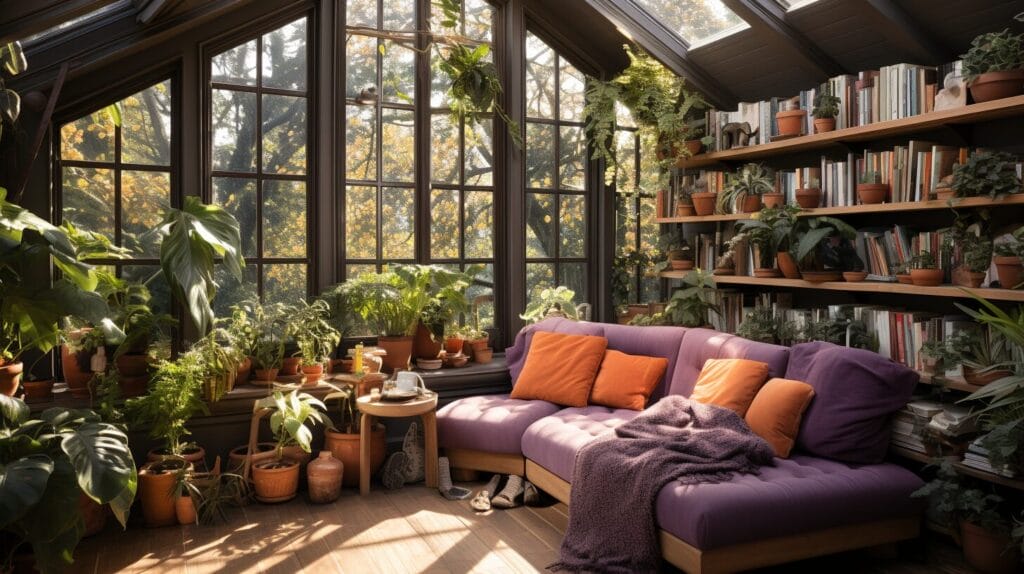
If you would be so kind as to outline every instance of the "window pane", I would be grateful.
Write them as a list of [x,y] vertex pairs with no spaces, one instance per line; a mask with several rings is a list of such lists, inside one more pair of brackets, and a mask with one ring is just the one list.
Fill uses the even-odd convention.
[[376,265],[372,264],[351,264],[346,266],[346,278],[353,278],[366,273],[372,273],[376,272]]
[[559,184],[561,189],[582,190],[586,185],[586,176],[587,154],[586,141],[583,128],[572,126],[560,126],[560,161]]
[[257,49],[255,39],[213,57],[211,61],[211,78],[214,83],[223,83],[237,85],[255,86],[257,79],[256,69],[257,59],[256,55]]
[[305,183],[297,181],[277,181],[267,180],[262,183],[263,198],[263,257],[304,257],[306,253],[306,243],[307,237],[306,224],[307,200]]
[[383,158],[382,171],[382,177],[383,181],[413,182],[415,174],[415,153],[414,112],[410,110],[400,110],[385,108],[383,112],[382,154]]
[[442,46],[437,50],[432,50],[430,55],[431,61],[431,97],[430,104],[432,108],[444,108],[449,106],[448,90],[450,82],[446,74],[439,71],[439,68],[442,57],[436,52],[440,51],[445,57],[449,52],[448,48]]
[[383,0],[383,29],[388,30],[412,30],[415,26],[415,9],[417,3],[407,0]]
[[585,87],[583,74],[563,59],[560,62],[560,69],[558,93],[560,98],[559,109],[559,118],[566,121],[583,122],[583,109],[585,101]]
[[551,125],[528,122],[526,126],[526,143],[527,151],[526,166],[528,187],[539,188],[554,188],[555,147],[555,127]]
[[554,243],[555,231],[554,208],[554,194],[545,194],[529,193],[527,197],[527,257],[534,258],[555,257]]
[[585,302],[588,300],[586,289],[586,271],[587,265],[584,263],[562,263],[559,267],[559,276],[558,285],[566,286],[575,292],[574,300],[577,304]]
[[554,277],[555,265],[552,263],[526,263],[526,286],[528,299],[538,296],[541,290],[547,288],[554,287]]
[[381,219],[382,223],[382,247],[384,259],[411,259],[415,258],[414,217],[414,200],[415,190],[411,188],[386,187],[382,189],[383,202]]
[[166,210],[170,205],[170,174],[165,172],[133,171],[122,171],[121,176],[121,205],[122,245],[131,250],[138,257],[159,257],[159,242],[154,234],[145,235],[160,223]]
[[376,257],[377,237],[376,233],[377,211],[377,202],[376,189],[372,187],[360,186],[347,186],[346,191],[346,257],[350,259],[372,259]]
[[307,124],[306,119],[307,99],[303,97],[272,95],[262,95],[263,131],[263,170],[268,173],[304,174],[306,170],[306,160]]
[[138,282],[146,282],[151,294],[149,306],[156,313],[171,313],[171,290],[164,276],[160,271],[160,267],[156,265],[123,265],[121,269],[121,277],[129,281]]
[[656,212],[655,198],[643,196],[640,200],[640,227],[641,249],[647,251],[651,251],[657,249],[658,239],[661,231],[660,226],[656,220],[657,215]]
[[647,137],[641,136],[640,141],[640,190],[646,193],[653,194],[656,192],[659,186],[659,168],[656,153],[656,140],[653,135]]
[[431,116],[431,180],[436,183],[459,184],[459,141],[456,130],[452,124],[450,113],[438,113]]
[[620,193],[632,193],[636,191],[636,138],[636,132],[618,129],[615,133],[615,152],[618,165],[616,176],[616,191]]
[[61,158],[67,160],[114,162],[114,125],[106,114],[98,112],[83,117],[76,121],[64,125],[61,129]]
[[225,270],[224,266],[220,265],[216,266],[214,278],[218,285],[217,292],[212,302],[212,306],[217,317],[225,317],[230,316],[230,307],[247,300],[254,300],[258,297],[257,290],[257,282],[259,268],[257,264],[247,264],[243,269],[243,280],[239,282]]
[[213,147],[213,169],[218,171],[255,172],[256,128],[256,94],[226,90],[213,90],[211,111]]
[[248,258],[257,256],[256,246],[257,242],[256,219],[257,215],[256,184],[255,180],[238,178],[219,178],[213,178],[212,184],[213,190],[213,202],[222,207],[239,221],[243,255]]
[[171,162],[170,146],[171,132],[171,81],[165,81],[131,96],[122,101],[122,162],[132,164],[169,166]]
[[349,35],[346,44],[346,98],[356,98],[362,90],[377,86],[377,40],[371,37],[358,35]]
[[527,117],[548,118],[554,118],[555,103],[555,52],[537,37],[532,34],[526,34],[526,113]]
[[494,264],[486,264],[482,272],[476,276],[476,281],[467,291],[467,298],[476,310],[476,314],[479,318],[479,328],[484,329],[493,328],[495,323],[494,282]]
[[721,0],[636,0],[638,4],[649,12],[652,16],[689,43],[693,43],[733,28],[739,29],[746,26],[744,21],[725,6]]
[[484,259],[493,257],[493,237],[494,231],[493,208],[493,196],[492,192],[476,191],[467,191],[465,197],[465,206],[464,223],[465,259]]
[[494,10],[486,0],[464,0],[465,14],[465,29],[464,34],[469,38],[483,42],[490,42],[492,38],[492,29]]
[[293,303],[299,299],[305,298],[307,293],[306,264],[264,264],[263,269],[263,277],[264,301],[268,303],[280,302]]
[[345,152],[346,172],[346,179],[365,180],[376,180],[377,165],[376,160],[376,119],[375,108],[368,106],[351,106],[346,107],[346,148]]
[[262,41],[263,52],[262,65],[262,85],[275,88],[299,90],[305,90],[307,75],[306,31],[307,23],[306,18],[301,18],[263,36]]
[[415,51],[395,42],[385,41],[383,44],[384,50],[382,62],[383,88],[384,101],[398,103],[412,104],[415,90]]
[[361,26],[375,28],[377,27],[377,0],[346,0],[346,26]]
[[465,132],[466,157],[465,176],[465,184],[475,186],[493,186],[493,164],[492,139],[493,119],[483,119],[478,122],[466,121]]
[[430,254],[432,259],[454,259],[459,258],[459,190],[435,189],[431,193],[431,245]]
[[70,222],[78,228],[103,234],[112,239],[115,237],[114,222],[114,171],[107,169],[64,167],[63,171],[62,184],[62,213],[63,219]]
[[586,231],[586,222],[587,218],[585,197],[581,195],[560,195],[559,227],[560,235],[560,257],[585,257]]

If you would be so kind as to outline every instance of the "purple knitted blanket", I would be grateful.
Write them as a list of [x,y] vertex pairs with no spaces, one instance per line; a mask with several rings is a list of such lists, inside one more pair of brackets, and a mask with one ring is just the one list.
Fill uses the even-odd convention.
[[674,479],[684,484],[727,481],[733,473],[756,473],[761,465],[772,465],[773,451],[765,441],[752,432],[740,416],[730,410],[693,401],[677,394],[664,398],[629,422],[587,444],[577,454],[573,476],[568,527],[560,549],[560,560],[547,568],[558,571],[622,573],[653,572],[659,570],[660,560],[655,513],[656,499],[662,488]]

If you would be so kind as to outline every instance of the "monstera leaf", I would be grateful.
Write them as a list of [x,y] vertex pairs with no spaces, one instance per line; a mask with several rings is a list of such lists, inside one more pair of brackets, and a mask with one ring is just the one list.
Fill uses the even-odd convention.
[[75,470],[78,484],[85,493],[99,503],[106,503],[120,496],[128,484],[134,485],[136,481],[136,471],[125,433],[112,425],[104,423],[86,423],[72,432],[66,433],[61,443],[61,448],[67,456]]
[[46,455],[35,455],[17,460],[0,467],[0,528],[5,528],[18,520],[26,514],[41,500],[46,489],[48,480],[54,468],[53,461]]

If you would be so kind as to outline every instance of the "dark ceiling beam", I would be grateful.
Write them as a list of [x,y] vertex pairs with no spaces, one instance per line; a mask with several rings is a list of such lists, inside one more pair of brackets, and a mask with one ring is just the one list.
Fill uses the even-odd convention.
[[0,0],[0,44],[25,38],[112,3],[115,0]]
[[588,4],[597,10],[616,26],[622,34],[639,45],[674,72],[685,78],[693,89],[697,90],[714,106],[720,109],[734,109],[739,99],[699,66],[687,57],[688,46],[674,34],[647,13],[626,0],[585,0]]
[[135,0],[135,3],[138,8],[138,20],[140,23],[147,24],[163,14],[168,12],[181,3],[181,0]]
[[840,64],[786,21],[786,10],[772,0],[723,0],[723,4],[753,27],[768,31],[785,41],[792,49],[793,55],[808,65],[813,73],[824,79],[847,73]]
[[938,41],[929,33],[921,27],[918,21],[892,0],[860,0],[866,8],[865,15],[889,41],[904,48],[917,64],[937,64],[957,59],[956,53],[947,46]]
[[571,38],[556,25],[553,25],[530,5],[526,5],[525,11],[528,21],[528,28],[545,40],[548,44],[553,46],[562,55],[569,58],[579,70],[595,78],[599,78],[605,75],[605,68],[591,52],[577,48],[581,44],[577,39]]

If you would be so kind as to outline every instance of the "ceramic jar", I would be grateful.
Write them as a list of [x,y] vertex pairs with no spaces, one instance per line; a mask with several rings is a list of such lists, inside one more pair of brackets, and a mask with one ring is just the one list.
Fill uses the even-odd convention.
[[340,496],[344,466],[341,461],[333,457],[331,451],[325,450],[320,452],[319,457],[307,465],[307,473],[308,489],[311,502],[316,503],[331,503]]

